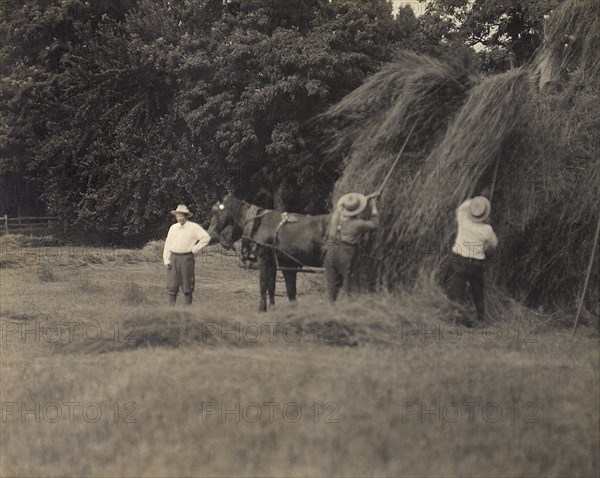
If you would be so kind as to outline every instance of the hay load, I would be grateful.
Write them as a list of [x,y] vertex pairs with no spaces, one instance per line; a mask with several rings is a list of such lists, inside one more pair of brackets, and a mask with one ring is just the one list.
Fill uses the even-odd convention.
[[[394,290],[414,281],[420,270],[443,279],[454,233],[454,210],[462,200],[488,187],[494,187],[492,223],[502,242],[489,277],[506,294],[530,304],[573,306],[586,269],[598,212],[599,151],[600,113],[598,109],[598,49],[590,50],[590,45],[598,45],[598,2],[566,1],[548,21],[549,36],[533,67],[478,79],[465,69],[417,55],[403,56],[402,68],[393,74],[394,64],[370,80],[322,116],[336,129],[328,152],[346,157],[343,173],[335,188],[333,199],[351,190],[366,193],[376,191],[413,123],[417,123],[406,154],[389,181],[380,200],[381,226],[363,245],[356,284],[364,289],[379,288]],[[562,87],[538,91],[536,75],[563,79]],[[561,29],[571,33],[572,50],[559,52],[556,36]],[[448,101],[440,101],[433,85],[454,85]],[[590,289],[597,300],[599,275],[595,267]],[[442,76],[456,73],[455,84]],[[577,22],[583,17],[585,26]]]
[[[420,138],[419,141],[410,141],[400,166],[394,172],[395,182],[400,184],[408,171],[414,172],[416,167],[429,152],[449,121],[466,99],[467,95],[475,80],[472,66],[466,58],[438,60],[427,56],[404,52],[398,60],[375,75],[320,117],[317,122],[326,126],[323,135],[329,139],[325,149],[331,158],[345,158],[345,171],[354,171],[357,176],[350,178],[343,174],[336,188],[336,198],[353,189],[353,184],[364,181],[368,184],[382,180],[387,172],[387,166],[393,159],[406,138],[407,131],[415,124],[414,138]],[[347,179],[351,182],[346,187],[344,183]]]
[[418,122],[418,132],[423,136],[428,135],[432,142],[440,128],[461,105],[475,80],[473,68],[468,58],[448,58],[441,60],[409,52],[403,52],[396,61],[368,79],[365,83],[327,111],[321,118],[321,122],[329,125],[329,132],[333,139],[328,146],[328,153],[332,155],[347,153],[345,147],[352,146],[352,159],[358,160],[361,152],[373,156],[373,145],[381,151],[400,145],[403,139],[398,134],[410,124]]
[[421,168],[421,181],[413,182],[410,195],[414,198],[412,207],[404,209],[404,234],[417,238],[428,230],[422,224],[433,224],[436,231],[442,228],[447,229],[454,219],[453,214],[455,206],[471,195],[486,171],[489,171],[496,162],[508,148],[514,133],[521,128],[524,115],[524,106],[527,101],[530,83],[527,71],[517,70],[487,79],[474,87],[469,99],[449,126],[443,138],[427,158]]

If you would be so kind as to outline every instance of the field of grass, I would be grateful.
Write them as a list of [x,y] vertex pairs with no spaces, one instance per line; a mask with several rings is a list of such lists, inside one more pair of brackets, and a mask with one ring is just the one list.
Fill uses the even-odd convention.
[[165,276],[159,254],[62,248],[47,248],[42,256],[32,249],[8,268],[0,269],[1,338],[0,361],[0,475],[5,476],[483,476],[599,476],[599,345],[597,328],[585,324],[571,341],[570,330],[551,326],[541,318],[512,317],[470,330],[452,323],[462,312],[433,287],[424,284],[399,297],[373,295],[341,300],[335,307],[324,301],[324,276],[300,275],[298,306],[288,305],[282,280],[278,280],[277,309],[259,315],[257,271],[240,269],[235,257],[211,251],[196,259],[197,289],[192,307],[166,307]]

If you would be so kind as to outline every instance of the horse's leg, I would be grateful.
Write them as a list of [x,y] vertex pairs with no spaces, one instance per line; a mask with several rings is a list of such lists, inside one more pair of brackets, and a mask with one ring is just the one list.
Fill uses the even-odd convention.
[[297,272],[293,271],[282,271],[285,281],[288,298],[290,302],[296,302],[296,292]]
[[275,295],[276,279],[277,271],[275,262],[272,260],[269,261],[268,276],[268,280],[267,284],[269,296],[270,304],[271,308],[275,306]]
[[265,257],[260,257],[258,262],[259,266],[259,286],[260,292],[259,311],[264,313],[267,309],[266,298],[268,278],[269,272],[269,267],[268,262]]

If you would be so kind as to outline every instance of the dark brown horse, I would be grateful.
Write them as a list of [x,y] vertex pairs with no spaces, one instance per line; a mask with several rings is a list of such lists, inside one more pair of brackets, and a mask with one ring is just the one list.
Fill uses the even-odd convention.
[[[220,235],[222,230],[229,225],[233,226],[232,234],[235,233],[238,239],[240,229],[247,231],[245,237],[256,244],[255,250],[258,261],[260,276],[260,296],[259,311],[267,311],[266,295],[268,290],[271,307],[274,303],[277,264],[281,267],[285,281],[287,294],[290,301],[296,301],[296,288],[297,270],[304,266],[319,267],[323,264],[327,229],[330,215],[319,215],[315,216],[295,214],[288,214],[289,220],[283,222],[284,212],[271,210],[264,210],[257,212],[257,208],[246,202],[238,199],[230,193],[222,201],[215,204],[212,209],[213,216],[208,231],[213,237]],[[253,220],[253,227],[249,230],[248,225]]]

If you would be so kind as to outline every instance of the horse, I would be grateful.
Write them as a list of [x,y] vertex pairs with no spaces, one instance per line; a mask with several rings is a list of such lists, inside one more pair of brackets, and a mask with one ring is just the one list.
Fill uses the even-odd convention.
[[295,303],[297,291],[296,289],[297,273],[303,266],[321,267],[324,261],[326,236],[330,215],[312,215],[291,214],[274,210],[262,210],[251,204],[236,198],[231,192],[211,208],[212,217],[208,232],[213,237],[220,236],[222,230],[229,225],[233,227],[232,232],[238,239],[240,230],[245,231],[243,237],[255,244],[255,252],[258,260],[260,297],[259,311],[267,311],[266,295],[268,291],[270,308],[276,305],[274,301],[277,265],[281,267],[285,282],[287,295],[290,302]]
[[234,244],[241,239],[241,246],[239,256],[240,264],[246,269],[252,268],[257,261],[257,258],[255,252],[255,245],[249,238],[243,237],[243,229],[236,224],[233,224],[228,232],[226,227],[218,236],[210,236],[213,237],[211,244],[218,242],[227,250],[232,250],[237,253]]

